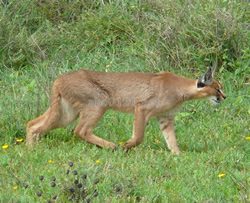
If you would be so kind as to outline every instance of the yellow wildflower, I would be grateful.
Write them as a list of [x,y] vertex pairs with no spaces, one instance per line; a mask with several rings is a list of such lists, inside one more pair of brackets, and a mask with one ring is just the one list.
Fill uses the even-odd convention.
[[18,186],[16,184],[14,187],[13,185],[13,190],[17,190]]
[[224,177],[226,174],[224,173],[219,173],[218,176],[220,178]]
[[2,149],[8,149],[9,147],[9,145],[8,144],[4,144],[3,146],[2,144]]
[[250,136],[246,136],[248,137],[245,137],[246,140],[250,141]]
[[22,138],[16,138],[16,143],[18,144],[23,142],[25,140]]
[[48,160],[49,165],[50,164],[54,163],[54,161],[52,160]]
[[102,162],[99,160],[100,159],[96,160],[96,164],[100,164]]

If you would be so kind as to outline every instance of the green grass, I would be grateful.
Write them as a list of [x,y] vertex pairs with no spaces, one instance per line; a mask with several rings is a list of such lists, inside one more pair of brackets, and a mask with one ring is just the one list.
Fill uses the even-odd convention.
[[[10,147],[6,150],[1,149],[1,183],[0,192],[2,201],[18,201],[24,202],[45,201],[57,193],[59,202],[66,201],[68,197],[64,190],[72,185],[73,180],[72,175],[67,176],[65,171],[69,168],[68,162],[73,161],[78,172],[89,176],[86,186],[91,195],[96,188],[99,195],[92,199],[98,202],[137,201],[149,202],[184,201],[192,202],[197,201],[245,201],[249,200],[249,143],[246,139],[249,134],[249,88],[246,84],[240,88],[231,85],[230,81],[226,81],[226,77],[230,78],[230,74],[221,74],[220,77],[225,84],[225,91],[228,97],[220,107],[216,108],[209,106],[207,101],[196,101],[187,103],[176,117],[176,128],[179,144],[183,154],[178,157],[171,155],[165,145],[164,140],[159,129],[157,121],[153,119],[147,127],[144,143],[127,153],[120,149],[114,152],[90,145],[72,136],[73,125],[65,129],[54,130],[41,140],[34,150],[29,151],[23,143],[16,145],[15,138],[25,136],[25,123],[47,108],[48,103],[45,91],[48,87],[47,76],[43,69],[34,69],[18,72],[6,70],[1,73],[1,144],[7,143]],[[104,138],[112,140],[118,144],[127,140],[131,136],[133,116],[111,111],[107,113],[95,130],[96,134]],[[50,180],[52,176],[56,176],[58,184],[55,188],[50,187]],[[45,176],[45,181],[40,182],[38,178],[41,174]],[[42,197],[36,197],[36,191],[43,191]],[[92,185],[96,177],[101,181],[97,185]],[[227,174],[222,178],[217,177],[221,172]],[[30,185],[26,190],[23,186],[24,182]],[[100,160],[100,164],[96,164],[96,160]],[[47,162],[53,159],[53,163]],[[17,189],[12,188],[17,185]]]
[[[250,114],[250,91],[249,82],[250,74],[249,25],[249,3],[242,1],[200,1],[196,3],[192,1],[104,1],[104,5],[99,1],[63,1],[59,4],[43,1],[22,0],[12,2],[0,8],[0,147],[8,143],[9,149],[0,149],[0,202],[45,202],[58,194],[57,202],[67,202],[71,195],[69,191],[75,178],[72,171],[77,170],[79,178],[86,173],[87,179],[83,181],[86,189],[84,200],[89,199],[94,202],[234,202],[250,202],[250,163],[249,156],[250,152],[249,141],[245,138],[250,136],[249,118]],[[51,83],[59,74],[85,67],[92,70],[111,71],[134,71],[153,72],[168,70],[192,78],[197,78],[209,64],[218,64],[216,76],[224,85],[224,90],[228,98],[218,107],[213,107],[206,101],[194,101],[186,103],[176,117],[176,131],[179,145],[182,152],[181,156],[173,156],[167,149],[156,120],[152,119],[146,129],[144,142],[127,153],[120,148],[115,151],[97,148],[75,137],[72,132],[76,122],[65,129],[57,129],[47,134],[33,150],[29,150],[24,143],[16,144],[16,138],[25,138],[25,126],[27,121],[41,114],[48,106]],[[129,139],[132,132],[133,115],[109,111],[105,115],[96,128],[95,134],[119,144]],[[51,187],[51,179],[56,176],[56,187]],[[75,164],[71,169],[67,164],[71,161]],[[38,180],[41,175],[45,177],[44,181]],[[39,191],[43,192],[41,197],[36,196]],[[70,174],[66,176],[67,169],[71,170]],[[224,177],[217,177],[224,172]]]

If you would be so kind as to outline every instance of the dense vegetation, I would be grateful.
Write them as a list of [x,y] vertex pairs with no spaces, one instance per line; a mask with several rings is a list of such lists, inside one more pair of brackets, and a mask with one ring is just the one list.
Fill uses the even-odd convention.
[[[44,202],[57,195],[57,202],[65,202],[74,195],[73,201],[120,202],[205,202],[210,201],[214,202],[227,201],[243,202],[250,201],[249,192],[250,175],[249,146],[250,134],[249,119],[250,93],[249,89],[250,77],[250,5],[248,1],[210,0],[195,1],[191,0],[75,0],[1,0],[0,6],[0,143],[2,147],[0,153],[0,202]],[[114,152],[97,148],[71,136],[74,125],[67,128],[55,130],[42,139],[36,149],[29,151],[21,140],[25,138],[25,123],[43,112],[48,105],[49,92],[51,83],[58,74],[84,67],[94,70],[111,71],[133,71],[154,72],[168,70],[196,79],[210,65],[217,67],[216,76],[224,85],[228,98],[219,108],[207,107],[206,101],[198,101],[187,103],[177,117],[176,128],[182,154],[178,157],[171,155],[167,149],[158,127],[158,123],[154,120],[148,125],[144,143],[127,153],[120,149]],[[133,116],[109,111],[96,129],[96,134],[121,144],[129,138],[132,131]],[[85,188],[83,196],[82,186],[71,193],[70,189],[76,178]],[[74,163],[73,168],[67,165],[70,160]],[[39,176],[44,176],[44,181],[39,180]],[[74,170],[78,170],[78,175],[74,176]],[[56,176],[56,181],[51,180],[52,176]],[[84,180],[80,181],[80,176],[84,176]],[[70,175],[66,174],[69,167]]]

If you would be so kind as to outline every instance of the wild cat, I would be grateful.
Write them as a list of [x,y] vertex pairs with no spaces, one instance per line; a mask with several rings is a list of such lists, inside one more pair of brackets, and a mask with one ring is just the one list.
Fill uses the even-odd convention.
[[32,145],[37,142],[40,137],[52,129],[64,127],[79,117],[79,122],[74,131],[76,135],[90,143],[103,147],[115,149],[116,144],[94,135],[93,130],[96,124],[108,109],[114,109],[120,111],[134,113],[134,120],[132,137],[123,146],[126,150],[139,145],[143,140],[145,127],[148,121],[152,117],[156,117],[158,120],[169,150],[176,155],[180,153],[175,134],[174,125],[174,120],[176,109],[184,102],[190,100],[204,98],[208,98],[214,103],[219,103],[226,98],[222,90],[222,85],[217,81],[213,79],[213,71],[210,67],[205,74],[198,79],[189,79],[169,72],[155,73],[139,73],[135,72],[127,73],[116,73],[96,72],[82,69],[78,71],[65,74],[56,79],[52,88],[51,102],[50,106],[46,112],[37,118],[28,122],[27,127],[27,144]]

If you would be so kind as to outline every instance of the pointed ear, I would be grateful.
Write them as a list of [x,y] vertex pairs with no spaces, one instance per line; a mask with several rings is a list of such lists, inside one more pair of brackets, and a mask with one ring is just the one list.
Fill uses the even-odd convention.
[[197,87],[199,88],[203,87],[207,85],[210,85],[212,83],[213,79],[213,71],[211,67],[209,67],[206,73],[198,79]]

